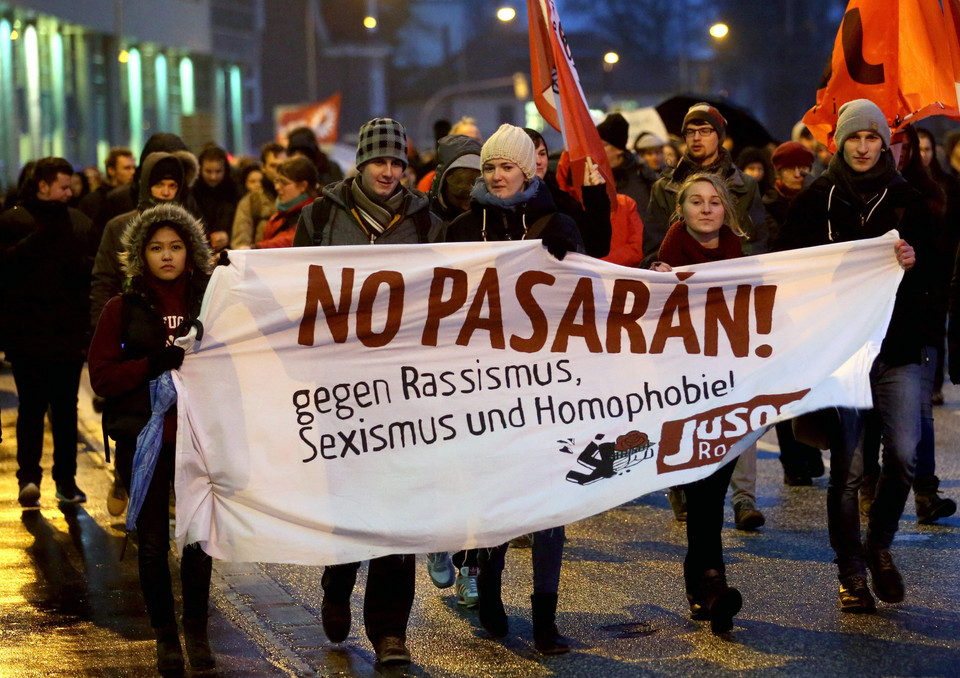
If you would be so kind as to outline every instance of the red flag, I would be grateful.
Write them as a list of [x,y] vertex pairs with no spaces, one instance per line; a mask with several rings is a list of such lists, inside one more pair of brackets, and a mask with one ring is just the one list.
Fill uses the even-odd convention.
[[835,42],[833,54],[817,93],[816,104],[802,119],[816,138],[834,151],[833,137],[840,105],[853,99],[866,98],[877,104],[886,116],[889,125],[894,131],[930,115],[945,115],[960,120],[960,0],[850,0]]
[[582,90],[570,50],[563,33],[554,0],[527,0],[528,8],[531,60],[531,75],[534,101],[540,113],[549,124],[563,134],[564,145],[570,156],[576,196],[582,204],[582,186],[587,156],[595,162],[605,180],[612,211],[617,210],[616,188],[611,168]]
[[286,144],[288,133],[295,128],[305,126],[313,130],[320,144],[336,142],[338,137],[338,129],[341,99],[341,94],[337,93],[325,100],[308,104],[277,106],[275,112],[277,141],[282,144]]

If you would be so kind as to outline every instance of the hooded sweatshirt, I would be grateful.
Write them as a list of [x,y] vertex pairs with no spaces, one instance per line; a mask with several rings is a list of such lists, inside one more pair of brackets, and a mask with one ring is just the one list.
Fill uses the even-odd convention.
[[120,292],[123,276],[117,254],[122,250],[121,236],[125,227],[138,213],[162,203],[151,194],[151,186],[166,177],[178,181],[178,190],[172,202],[181,205],[192,174],[196,175],[196,158],[187,151],[177,151],[173,153],[159,152],[149,154],[140,166],[141,180],[138,185],[138,208],[117,216],[108,222],[100,239],[93,270],[90,297],[90,323],[95,327],[102,308],[110,298]]

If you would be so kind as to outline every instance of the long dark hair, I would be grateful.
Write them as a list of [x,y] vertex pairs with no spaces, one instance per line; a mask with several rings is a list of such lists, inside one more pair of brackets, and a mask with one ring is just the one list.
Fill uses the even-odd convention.
[[919,135],[914,125],[910,124],[904,128],[903,152],[909,153],[909,157],[901,173],[906,180],[923,195],[935,217],[939,219],[944,217],[946,213],[946,194],[940,183],[936,181],[930,169],[924,166],[920,154]]

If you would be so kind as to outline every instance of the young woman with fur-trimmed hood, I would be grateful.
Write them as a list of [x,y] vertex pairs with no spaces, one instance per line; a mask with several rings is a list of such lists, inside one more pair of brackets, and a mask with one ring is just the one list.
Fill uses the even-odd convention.
[[[116,441],[116,464],[123,481],[129,488],[137,437],[151,416],[149,383],[166,371],[181,366],[185,351],[172,343],[183,323],[197,318],[211,268],[211,255],[202,224],[179,204],[165,203],[145,210],[130,221],[123,234],[121,260],[125,276],[124,293],[109,300],[102,311],[87,357],[93,389],[107,400],[104,412],[104,431]],[[163,674],[183,670],[184,664],[175,615],[167,557],[169,545],[168,497],[175,467],[176,409],[174,405],[164,419],[162,447],[147,494],[136,524],[139,543],[138,553],[141,588],[157,639],[158,670]],[[181,567],[184,633],[187,651],[193,671],[212,669],[215,663],[206,637],[207,603],[212,562],[196,544],[184,548]]]

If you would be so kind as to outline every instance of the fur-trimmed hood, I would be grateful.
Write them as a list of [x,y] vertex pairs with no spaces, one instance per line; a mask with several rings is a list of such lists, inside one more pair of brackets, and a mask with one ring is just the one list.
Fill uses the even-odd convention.
[[171,158],[175,158],[179,163],[181,177],[178,181],[178,192],[173,201],[182,204],[188,191],[195,183],[199,175],[199,165],[195,156],[187,150],[178,150],[171,153],[160,151],[149,154],[140,166],[141,174],[139,188],[138,205],[141,210],[148,208],[158,203],[151,195],[152,173],[159,163],[166,162]]
[[120,260],[125,276],[129,279],[140,277],[148,270],[144,255],[148,237],[161,226],[169,226],[179,233],[187,246],[188,256],[187,268],[208,274],[212,269],[211,254],[202,223],[181,206],[174,203],[165,203],[145,210],[131,219],[124,231],[121,241],[124,249],[120,254]]

